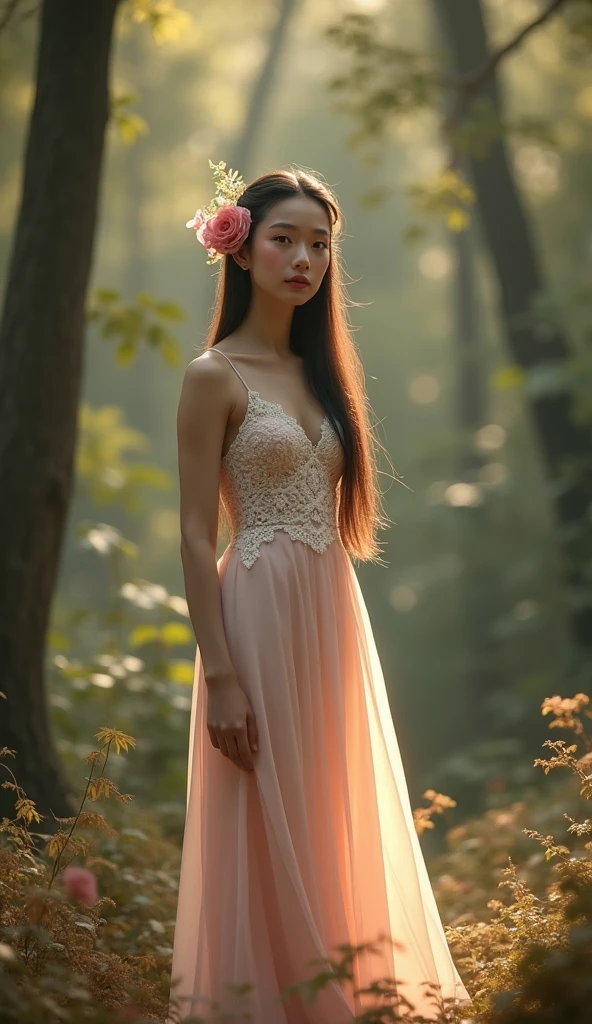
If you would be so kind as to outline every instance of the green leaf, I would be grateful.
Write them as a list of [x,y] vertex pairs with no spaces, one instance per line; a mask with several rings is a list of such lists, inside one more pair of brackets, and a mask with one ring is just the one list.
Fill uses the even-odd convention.
[[465,211],[458,207],[449,209],[445,217],[448,228],[455,233],[459,233],[467,229],[471,223],[468,215]]
[[524,378],[524,372],[520,366],[514,364],[506,366],[492,375],[491,380],[492,387],[498,390],[508,390],[522,386]]
[[71,644],[70,638],[66,635],[55,630],[50,630],[47,638],[49,646],[53,648],[57,648],[59,650],[66,650],[70,648]]
[[192,631],[183,623],[172,621],[163,625],[161,629],[162,640],[166,646],[175,646],[190,643],[192,639]]
[[182,659],[179,659],[170,661],[167,667],[167,673],[168,677],[171,681],[186,685],[191,685],[194,680],[194,675],[195,669],[194,662]]
[[180,365],[181,357],[181,350],[177,341],[167,332],[161,342],[160,349],[162,355],[166,363],[171,366],[176,366]]
[[168,301],[161,301],[155,303],[154,307],[156,314],[165,319],[176,321],[183,321],[186,319],[186,315],[183,309],[178,304]]
[[111,289],[97,289],[94,293],[94,298],[97,303],[101,303],[110,304],[119,300],[121,295],[118,291]]
[[139,554],[139,548],[134,542],[123,539],[122,540],[119,545],[119,549],[122,554],[128,558],[132,559],[138,558]]
[[127,479],[129,484],[144,484],[160,490],[169,491],[173,484],[172,476],[154,464],[137,462],[139,463],[129,463],[127,467]]
[[149,344],[157,348],[161,343],[165,334],[165,328],[160,324],[151,324],[146,331],[146,338]]
[[160,630],[154,625],[145,624],[134,628],[129,635],[129,642],[132,647],[138,647],[158,640],[160,636]]
[[116,352],[116,362],[121,366],[125,366],[129,365],[135,361],[137,354],[137,345],[135,341],[125,340],[118,345]]

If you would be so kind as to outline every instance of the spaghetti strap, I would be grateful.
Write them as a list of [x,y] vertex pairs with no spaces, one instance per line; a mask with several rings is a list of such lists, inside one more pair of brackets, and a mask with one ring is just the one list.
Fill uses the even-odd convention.
[[217,346],[212,346],[209,351],[218,351],[228,362],[239,377],[247,389],[247,392],[251,390],[248,386],[246,382],[236,367],[225,353],[220,350],[215,347]]

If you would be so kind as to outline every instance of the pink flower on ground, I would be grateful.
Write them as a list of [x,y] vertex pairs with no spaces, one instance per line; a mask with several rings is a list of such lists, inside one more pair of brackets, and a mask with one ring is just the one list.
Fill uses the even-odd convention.
[[251,213],[248,209],[234,205],[225,205],[214,216],[207,219],[197,230],[197,239],[208,249],[224,255],[238,251],[248,236],[251,225]]
[[63,871],[63,877],[67,893],[70,898],[78,900],[88,906],[92,906],[99,900],[96,876],[92,872],[87,869],[69,865]]
[[123,1007],[120,1011],[120,1015],[123,1020],[132,1022],[138,1020],[141,1016],[140,1010],[135,1004],[131,1003]]

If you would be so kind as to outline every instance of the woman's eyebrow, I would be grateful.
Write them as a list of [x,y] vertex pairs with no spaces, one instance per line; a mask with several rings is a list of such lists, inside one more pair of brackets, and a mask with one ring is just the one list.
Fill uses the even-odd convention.
[[[280,227],[292,230],[299,230],[298,226],[290,223],[284,222],[276,222],[273,224],[269,225],[269,229],[276,228]],[[314,233],[323,235],[328,237],[329,233],[325,228],[317,227],[312,229]]]

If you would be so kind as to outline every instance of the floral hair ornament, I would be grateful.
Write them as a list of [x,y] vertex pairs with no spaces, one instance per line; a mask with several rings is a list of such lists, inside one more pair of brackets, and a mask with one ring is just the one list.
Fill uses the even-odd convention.
[[197,210],[195,216],[186,223],[186,227],[195,229],[197,239],[208,251],[207,264],[214,264],[224,255],[238,251],[248,236],[251,225],[251,213],[248,209],[235,205],[247,186],[236,170],[226,171],[226,164],[223,160],[216,165],[209,159],[209,167],[213,170],[216,181],[216,194],[207,207]]

